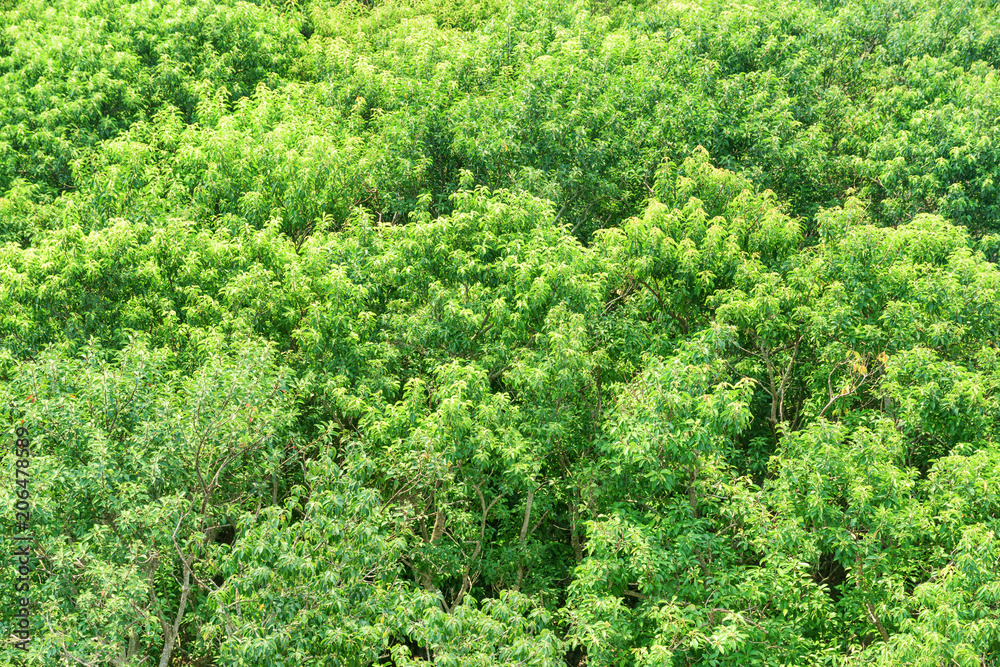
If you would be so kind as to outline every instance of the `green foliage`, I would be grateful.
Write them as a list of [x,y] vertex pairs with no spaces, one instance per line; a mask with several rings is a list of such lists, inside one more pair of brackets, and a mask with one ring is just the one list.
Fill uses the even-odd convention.
[[302,37],[280,16],[244,2],[183,2],[123,5],[103,1],[83,2],[69,1],[56,3],[23,2],[3,13],[3,46],[0,50],[0,165],[0,192],[7,190],[15,178],[22,178],[58,192],[76,189],[71,166],[99,141],[113,138],[137,121],[149,117],[166,104],[180,109],[191,117],[198,106],[222,89],[234,100],[251,95],[258,85],[277,85],[288,73]]
[[311,466],[303,487],[293,488],[284,506],[272,506],[243,514],[238,521],[233,546],[222,548],[217,571],[226,581],[210,594],[211,621],[200,629],[206,643],[219,642],[219,659],[233,665],[270,664],[371,664],[388,646],[391,638],[400,629],[399,610],[427,605],[402,579],[398,562],[403,553],[402,522],[385,512],[376,490],[363,486],[365,469],[371,462],[353,461],[345,471],[326,459]]
[[[4,402],[16,404],[32,430],[32,498],[38,574],[46,573],[32,591],[45,636],[33,644],[27,658],[31,664],[45,664],[48,656],[74,657],[78,660],[128,664],[161,648],[189,602],[194,607],[203,596],[194,585],[202,577],[211,576],[217,533],[266,494],[277,493],[284,482],[277,477],[294,412],[284,396],[287,373],[275,365],[272,351],[250,343],[231,349],[205,343],[203,364],[188,376],[171,369],[170,353],[134,343],[115,355],[93,344],[82,349],[79,358],[67,358],[56,348],[11,369],[13,382],[4,388]],[[11,587],[4,586],[5,609],[14,609]],[[12,506],[5,505],[3,522],[13,526]],[[5,458],[5,472],[12,480],[14,460]],[[204,614],[194,611],[188,623]]]
[[[997,147],[997,6],[985,0],[755,3],[453,0],[235,1],[0,0],[0,402],[31,439],[31,482],[18,487],[9,446],[0,457],[6,499],[30,494],[32,644],[25,654],[9,640],[17,607],[11,567],[0,576],[0,661],[40,665],[595,665],[996,665],[1000,648],[998,548],[1000,399]],[[3,538],[18,533],[13,502],[0,503]]]

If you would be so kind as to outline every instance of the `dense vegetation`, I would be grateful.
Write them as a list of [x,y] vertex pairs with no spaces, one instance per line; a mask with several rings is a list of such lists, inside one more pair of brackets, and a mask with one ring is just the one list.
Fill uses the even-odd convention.
[[1000,8],[991,0],[777,0],[614,3],[609,0],[260,0],[0,0],[0,398],[11,417],[5,436],[0,526],[14,536],[14,426],[31,434],[32,637],[28,652],[15,648],[12,540],[5,539],[0,594],[0,660],[35,665],[459,666],[1000,665],[1000,271]]

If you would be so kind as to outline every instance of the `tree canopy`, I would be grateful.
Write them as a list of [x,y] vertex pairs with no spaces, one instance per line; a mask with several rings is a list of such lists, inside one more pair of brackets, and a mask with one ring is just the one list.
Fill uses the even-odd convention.
[[[256,0],[0,0],[0,401],[4,406],[0,663],[25,665],[625,667],[784,665],[1000,665],[1000,74],[1000,8],[988,0],[755,0],[751,3],[593,0]],[[28,604],[10,560],[21,534],[31,534]],[[22,607],[31,615],[31,643],[19,646],[14,630]],[[17,462],[17,428],[30,435],[29,468]],[[30,502],[30,521],[18,517],[17,498]]]

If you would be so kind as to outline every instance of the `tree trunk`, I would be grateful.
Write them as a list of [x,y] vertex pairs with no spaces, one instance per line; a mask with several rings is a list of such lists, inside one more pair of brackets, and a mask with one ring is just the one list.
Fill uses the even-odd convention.
[[184,614],[186,603],[191,591],[190,581],[191,575],[191,566],[185,561],[183,566],[184,572],[181,593],[178,610],[172,626],[164,626],[164,647],[161,656],[159,667],[169,667],[170,660],[176,639],[179,633],[179,628]]

